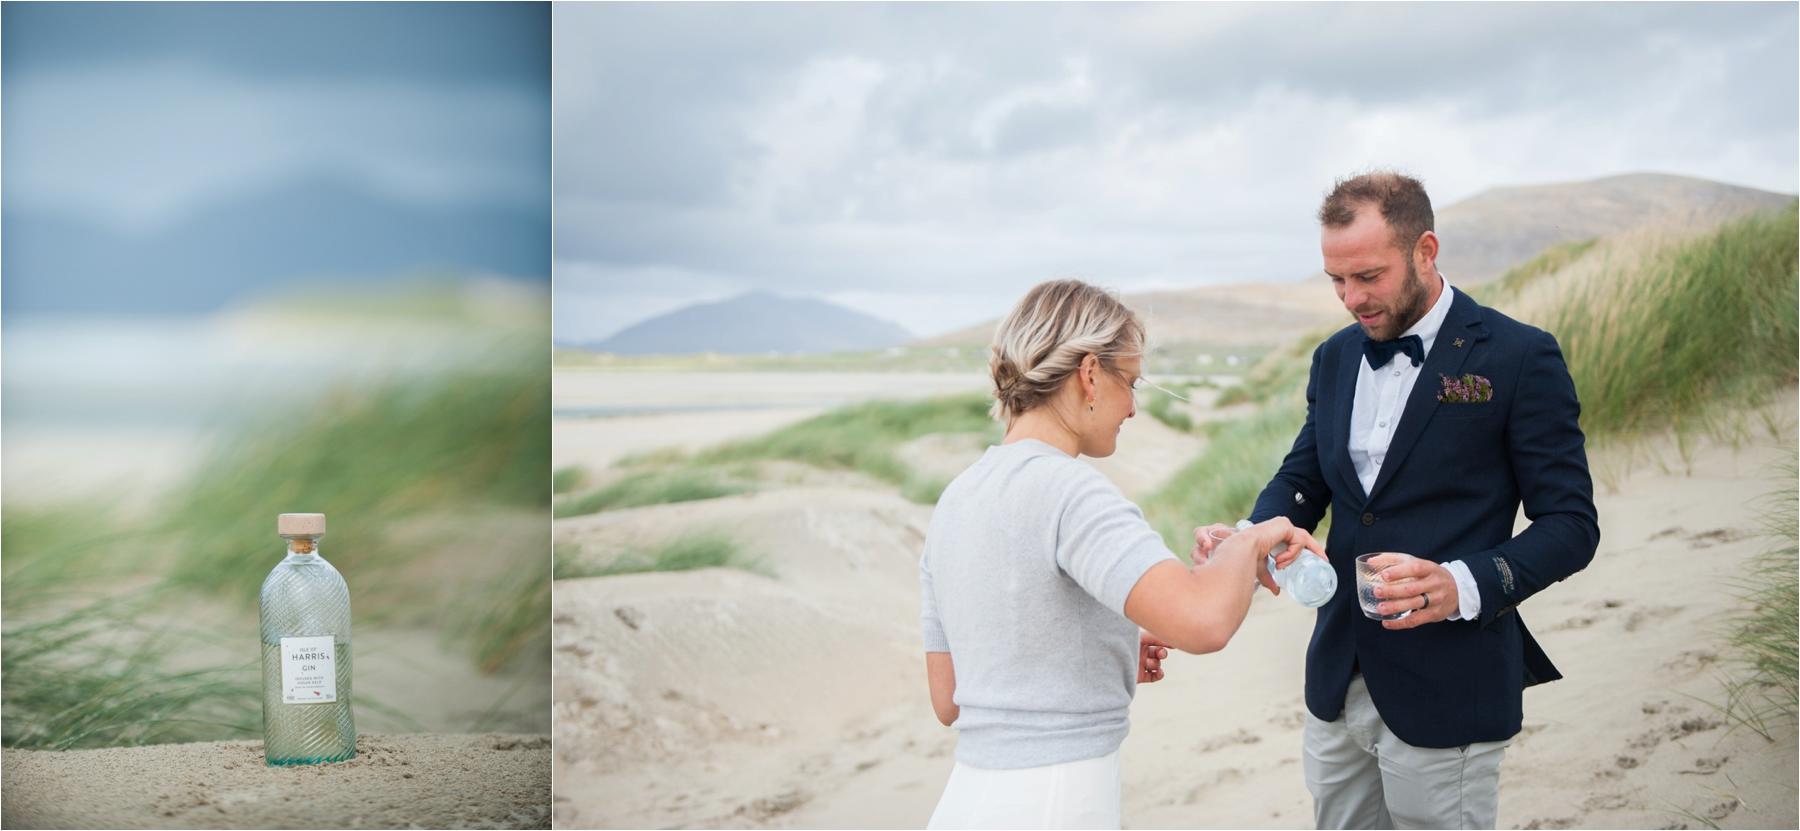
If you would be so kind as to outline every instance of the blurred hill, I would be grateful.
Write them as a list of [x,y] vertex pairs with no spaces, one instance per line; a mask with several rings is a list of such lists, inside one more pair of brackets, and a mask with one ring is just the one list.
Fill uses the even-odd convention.
[[1440,269],[1458,285],[1486,283],[1555,244],[1637,231],[1701,232],[1748,214],[1784,208],[1794,196],[1677,175],[1637,173],[1579,182],[1495,188],[1439,210],[1436,230],[1443,242]]
[[[1641,173],[1578,182],[1491,189],[1437,211],[1437,232],[1443,242],[1439,265],[1452,284],[1465,287],[1488,282],[1559,244],[1632,234],[1696,235],[1748,214],[1784,208],[1794,197],[1683,176]],[[1219,285],[1122,295],[1125,303],[1145,317],[1154,343],[1271,348],[1289,343],[1298,334],[1318,327],[1350,322],[1320,271],[1295,283]],[[921,341],[922,346],[982,347],[990,341],[998,319]]]
[[443,206],[425,207],[381,197],[360,184],[341,177],[324,176],[285,181],[211,206],[162,231],[142,236],[126,234],[67,215],[6,211],[0,232],[6,240],[0,268],[7,275],[0,297],[8,313],[109,314],[187,314],[213,312],[240,300],[329,276],[356,277],[364,283],[400,279],[427,270],[494,274],[541,280],[549,274],[550,228],[544,210]]
[[711,353],[731,354],[810,353],[880,349],[911,341],[913,335],[895,323],[817,299],[785,297],[766,292],[751,292],[726,300],[692,305],[643,321],[604,340],[577,346],[594,351],[628,355]]

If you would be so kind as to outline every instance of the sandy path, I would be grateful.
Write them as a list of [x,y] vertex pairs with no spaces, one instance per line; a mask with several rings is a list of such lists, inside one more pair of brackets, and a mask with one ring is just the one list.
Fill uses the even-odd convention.
[[870,399],[915,399],[988,389],[989,379],[982,373],[896,372],[732,372],[624,371],[589,369],[557,369],[553,371],[553,406],[558,416],[572,416],[584,413],[618,415],[692,411],[791,408],[828,408]]
[[1082,458],[1102,472],[1129,497],[1140,498],[1155,490],[1196,457],[1205,447],[1206,441],[1198,436],[1176,430],[1141,412],[1122,425],[1117,450],[1112,456],[1096,459]]
[[[926,821],[951,767],[955,733],[934,723],[925,695],[916,632],[916,537],[930,511],[877,488],[814,487],[612,513],[558,522],[558,544],[593,550],[708,523],[721,523],[749,545],[768,551],[775,577],[725,570],[558,582],[556,594],[557,823],[606,826],[917,827]],[[1719,617],[1736,603],[1725,580],[1763,544],[1747,537],[1776,460],[1792,454],[1763,437],[1742,449],[1703,445],[1684,463],[1639,463],[1600,493],[1603,545],[1590,569],[1532,599],[1522,613],[1568,678],[1527,692],[1526,725],[1503,765],[1500,827],[1794,827],[1797,744],[1791,728],[1775,742],[1730,726],[1706,702],[1722,701]],[[1299,771],[1302,659],[1312,617],[1286,600],[1261,594],[1235,641],[1221,654],[1172,658],[1169,681],[1140,690],[1123,754],[1126,822],[1129,827],[1311,827],[1310,804]],[[1791,404],[1776,415],[1791,436],[1795,418]],[[1654,450],[1675,461],[1672,446]]]
[[550,791],[548,736],[486,734],[482,735],[365,735],[358,739],[358,758],[344,763],[301,768],[269,768],[264,764],[260,742],[200,743],[73,751],[4,751],[4,826],[15,828],[548,828]]

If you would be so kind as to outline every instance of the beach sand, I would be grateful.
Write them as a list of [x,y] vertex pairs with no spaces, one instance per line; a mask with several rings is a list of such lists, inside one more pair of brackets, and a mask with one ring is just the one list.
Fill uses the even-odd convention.
[[292,768],[266,767],[260,742],[242,741],[68,751],[4,750],[5,828],[549,828],[549,737],[539,735],[365,735],[358,738],[358,757],[344,763]]
[[[554,617],[556,823],[568,827],[920,827],[928,819],[953,763],[954,731],[937,724],[928,705],[917,623],[917,556],[931,508],[909,502],[879,483],[850,476],[829,487],[816,482],[703,502],[653,506],[557,521],[557,549],[582,556],[700,526],[720,526],[765,561],[767,574],[723,569],[558,581]],[[1716,707],[1727,663],[1721,615],[1738,607],[1729,581],[1764,542],[1753,537],[1762,497],[1779,483],[1773,463],[1791,457],[1795,415],[1791,400],[1771,413],[1785,436],[1751,435],[1740,448],[1690,439],[1684,452],[1672,441],[1596,458],[1603,541],[1591,567],[1527,601],[1519,612],[1567,678],[1526,691],[1525,724],[1503,764],[1499,827],[1795,827],[1796,742],[1792,726],[1772,740],[1727,723]],[[1302,663],[1313,616],[1290,601],[1263,593],[1228,649],[1210,656],[1172,656],[1166,681],[1139,689],[1122,755],[1126,827],[1312,827],[1310,803],[1300,772]],[[1199,448],[1161,442],[1140,418],[1127,425],[1119,458],[1102,466],[1130,494],[1140,494]]]

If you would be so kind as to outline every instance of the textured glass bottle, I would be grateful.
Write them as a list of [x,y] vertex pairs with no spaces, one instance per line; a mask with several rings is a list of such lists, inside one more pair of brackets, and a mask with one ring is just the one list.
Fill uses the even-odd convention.
[[[1267,568],[1275,582],[1295,601],[1308,608],[1318,608],[1328,602],[1335,593],[1338,583],[1336,574],[1331,565],[1317,555],[1305,550],[1285,568],[1275,567],[1275,556],[1286,547],[1279,545],[1267,554]],[[1237,527],[1240,531],[1253,525],[1247,520],[1240,520]]]
[[268,765],[301,765],[348,760],[355,756],[356,734],[352,709],[351,615],[348,591],[344,579],[318,552],[317,540],[325,534],[324,514],[280,514],[277,532],[288,541],[288,555],[265,577],[260,596],[263,679],[264,746]]

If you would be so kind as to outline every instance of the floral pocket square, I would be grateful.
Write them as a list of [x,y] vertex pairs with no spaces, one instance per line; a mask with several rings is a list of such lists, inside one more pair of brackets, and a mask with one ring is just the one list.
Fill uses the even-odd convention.
[[1484,403],[1492,400],[1493,392],[1492,386],[1488,379],[1482,376],[1470,374],[1465,374],[1458,378],[1441,375],[1442,388],[1437,397],[1439,403],[1465,404]]

